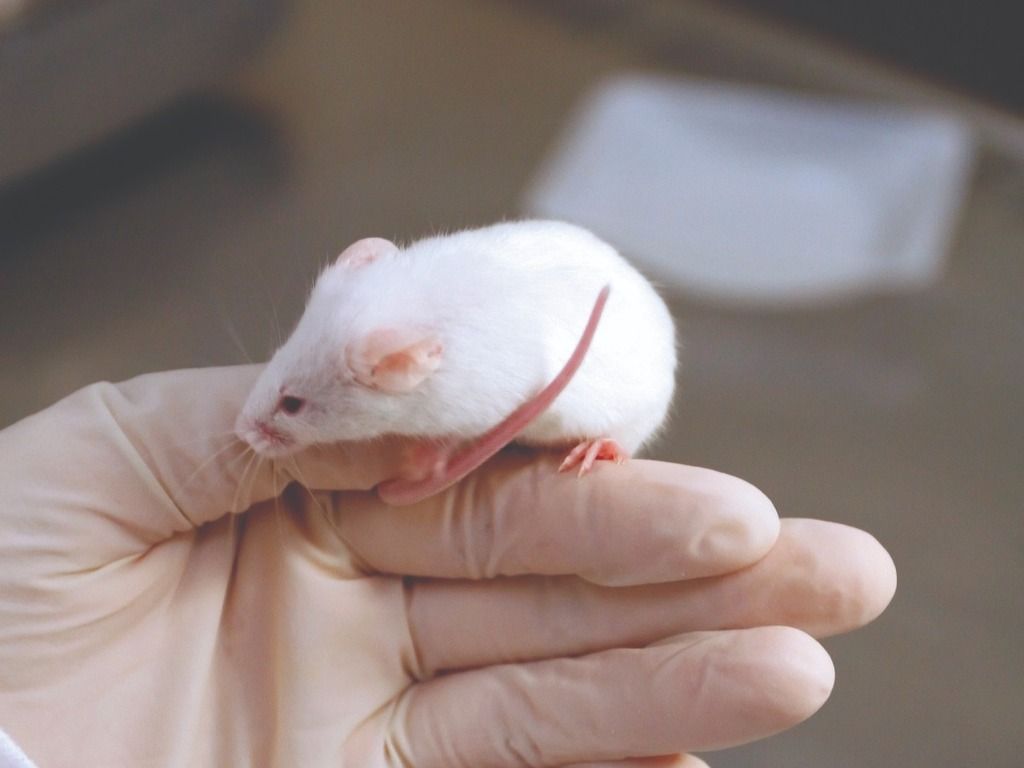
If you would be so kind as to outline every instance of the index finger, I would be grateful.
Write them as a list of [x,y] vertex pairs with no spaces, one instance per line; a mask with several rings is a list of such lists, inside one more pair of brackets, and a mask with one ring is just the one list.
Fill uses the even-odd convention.
[[774,506],[760,491],[742,480],[711,470],[653,461],[635,460],[622,465],[601,464],[583,479],[557,472],[554,458],[512,451],[500,456],[448,491],[409,507],[395,508],[384,504],[371,493],[339,493],[332,496],[335,527],[350,548],[370,570],[418,576],[479,579],[505,575],[534,574],[547,575],[574,574],[601,585],[620,585],[663,582],[721,574],[756,562],[772,548],[780,529]]

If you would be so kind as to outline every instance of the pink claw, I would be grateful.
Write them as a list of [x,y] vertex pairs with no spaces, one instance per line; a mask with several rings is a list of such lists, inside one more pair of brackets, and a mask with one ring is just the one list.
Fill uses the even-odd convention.
[[559,472],[563,472],[579,465],[578,477],[581,477],[591,470],[596,460],[610,460],[619,465],[629,458],[625,450],[612,438],[597,438],[583,441],[575,446],[559,467]]

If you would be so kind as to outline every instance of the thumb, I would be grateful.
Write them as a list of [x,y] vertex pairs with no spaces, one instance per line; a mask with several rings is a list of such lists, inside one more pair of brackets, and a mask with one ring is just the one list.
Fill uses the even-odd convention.
[[51,407],[0,432],[0,515],[7,531],[29,535],[32,551],[57,551],[76,568],[94,567],[144,550],[161,541],[275,495],[292,477],[322,489],[367,489],[396,474],[403,455],[393,440],[363,445],[316,448],[281,464],[261,461],[233,433],[235,417],[259,371],[259,365],[173,371],[147,375],[119,384],[99,383],[79,391]]

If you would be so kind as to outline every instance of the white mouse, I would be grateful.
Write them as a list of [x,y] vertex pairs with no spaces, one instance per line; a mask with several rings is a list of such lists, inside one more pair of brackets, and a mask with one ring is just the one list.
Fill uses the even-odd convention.
[[357,241],[319,276],[297,327],[259,376],[238,418],[235,432],[258,453],[282,458],[311,444],[366,440],[390,434],[418,438],[407,472],[377,488],[383,500],[405,504],[432,494],[458,480],[512,440],[526,445],[573,448],[561,469],[578,466],[582,475],[598,459],[622,460],[637,451],[664,423],[674,391],[676,359],[675,329],[669,311],[651,285],[610,246],[580,227],[556,221],[519,221],[427,238],[402,248],[378,237]]

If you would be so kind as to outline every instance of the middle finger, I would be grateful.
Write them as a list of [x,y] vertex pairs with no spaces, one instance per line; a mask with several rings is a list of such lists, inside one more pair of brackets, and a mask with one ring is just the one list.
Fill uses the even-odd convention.
[[681,632],[781,625],[796,627],[820,638],[867,624],[887,606],[895,587],[895,571],[890,557],[872,536],[856,529],[824,521],[784,519],[777,545],[763,560],[750,567],[727,575],[687,581],[631,587],[602,587],[575,577],[519,577],[479,581],[459,580],[409,581],[409,620],[420,663],[419,676],[430,677],[440,671],[583,654],[616,647],[640,647]]

